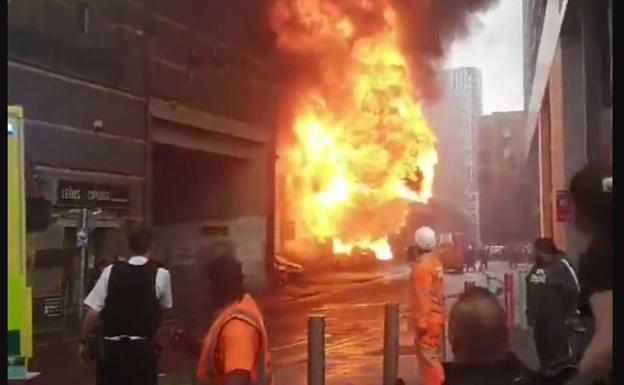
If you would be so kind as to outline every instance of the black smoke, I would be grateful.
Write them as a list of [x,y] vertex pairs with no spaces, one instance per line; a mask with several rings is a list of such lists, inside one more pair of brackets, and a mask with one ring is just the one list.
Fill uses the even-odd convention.
[[435,74],[450,46],[454,41],[467,35],[470,17],[477,13],[487,11],[496,4],[499,0],[391,0],[398,14],[401,26],[402,40],[402,48],[410,63],[412,79],[418,95],[423,98],[431,100],[437,98],[438,92]]

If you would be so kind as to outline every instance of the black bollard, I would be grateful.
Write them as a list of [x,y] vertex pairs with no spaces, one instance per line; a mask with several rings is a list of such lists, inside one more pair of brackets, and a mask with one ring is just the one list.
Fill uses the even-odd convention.
[[325,385],[325,321],[323,316],[310,316],[308,320],[308,385]]
[[384,341],[383,377],[383,385],[396,385],[398,378],[399,341],[399,319],[400,311],[398,303],[386,303],[385,308]]

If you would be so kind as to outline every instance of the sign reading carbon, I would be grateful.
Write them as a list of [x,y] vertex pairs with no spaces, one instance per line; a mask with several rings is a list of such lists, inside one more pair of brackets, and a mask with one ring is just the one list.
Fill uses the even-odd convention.
[[105,184],[59,180],[57,191],[57,205],[65,207],[99,207],[105,209],[129,209],[130,197],[128,186],[123,185]]

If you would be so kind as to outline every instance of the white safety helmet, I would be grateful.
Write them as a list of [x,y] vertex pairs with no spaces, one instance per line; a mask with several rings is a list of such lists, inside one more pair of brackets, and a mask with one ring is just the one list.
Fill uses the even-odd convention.
[[414,237],[416,246],[423,250],[430,250],[434,249],[437,244],[436,235],[434,231],[429,227],[425,226],[418,229],[415,233]]

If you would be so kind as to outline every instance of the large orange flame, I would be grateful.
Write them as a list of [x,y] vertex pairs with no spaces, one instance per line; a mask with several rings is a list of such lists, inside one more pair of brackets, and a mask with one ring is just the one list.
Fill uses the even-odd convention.
[[[354,246],[372,249],[381,260],[393,258],[385,236],[402,225],[409,202],[427,202],[431,196],[435,165],[437,161],[434,136],[427,124],[412,91],[408,65],[399,48],[399,28],[389,0],[274,0],[271,23],[278,36],[278,50],[316,62],[314,82],[298,89],[294,127],[295,139],[284,152],[290,193],[286,198],[295,202],[296,212],[311,234],[320,239],[333,238],[334,251],[349,253]],[[375,27],[365,26],[355,17],[360,14],[377,16]]]

